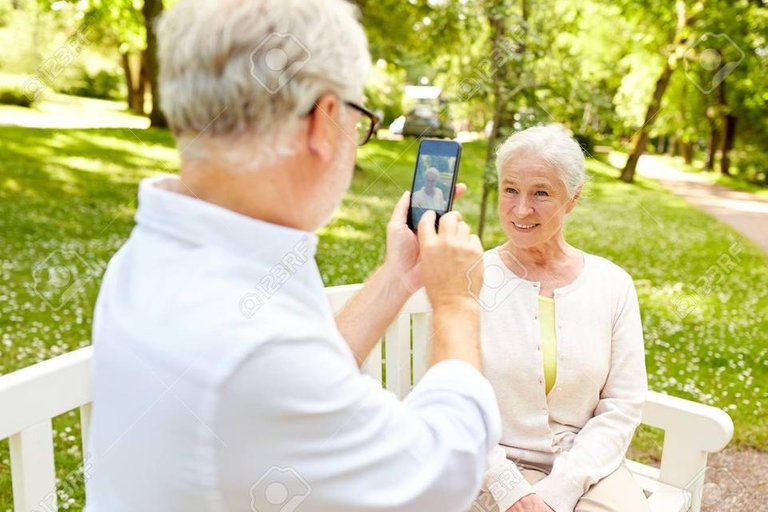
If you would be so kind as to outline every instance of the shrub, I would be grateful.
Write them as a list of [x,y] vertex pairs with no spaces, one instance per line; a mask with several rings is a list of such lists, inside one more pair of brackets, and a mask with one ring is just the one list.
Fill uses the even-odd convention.
[[732,164],[731,171],[739,177],[747,181],[755,184],[764,185],[768,184],[768,165],[766,165],[766,155],[758,148],[751,147],[742,151],[731,151]]
[[95,73],[91,73],[83,66],[78,66],[61,78],[60,83],[55,87],[59,92],[79,96],[102,99],[111,99],[116,100],[125,98],[122,89],[123,79],[120,73],[102,69]]
[[8,86],[0,87],[0,103],[3,104],[15,105],[23,107],[30,107],[33,102],[33,98],[26,94],[21,87]]
[[580,133],[575,133],[574,138],[581,148],[585,155],[590,156],[594,154],[595,141],[592,135]]

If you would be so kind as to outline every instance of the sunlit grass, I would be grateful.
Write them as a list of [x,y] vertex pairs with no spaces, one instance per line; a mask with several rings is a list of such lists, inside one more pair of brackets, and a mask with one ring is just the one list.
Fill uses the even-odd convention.
[[[29,108],[0,104],[0,125],[12,125],[29,127],[52,128],[122,127],[143,130],[149,126],[149,120],[143,116],[139,116],[129,112],[125,102],[81,97],[57,93],[49,89],[44,89]],[[5,74],[0,72],[0,86],[14,86],[31,94],[35,93],[36,89],[28,87],[31,76]]]
[[[634,275],[642,307],[651,388],[725,408],[736,422],[736,444],[768,449],[768,318],[768,259],[759,249],[733,231],[642,177],[633,186],[615,180],[616,168],[592,159],[588,165],[592,177],[582,202],[568,219],[566,238],[576,246],[615,261]],[[104,265],[131,232],[137,181],[146,176],[176,170],[179,164],[167,131],[118,129],[56,130],[0,126],[0,375],[88,344],[93,306]],[[374,141],[360,150],[359,163],[351,188],[333,221],[321,231],[318,261],[326,285],[362,282],[383,258],[385,226],[395,202],[410,185],[416,149],[414,140]],[[472,226],[477,225],[485,144],[475,141],[464,146],[460,178],[470,190],[457,204]],[[76,419],[72,414],[56,420],[59,474],[62,479],[76,469],[80,459]],[[50,258],[58,258],[83,284],[65,304],[41,280],[41,270]],[[7,444],[0,443],[0,511],[11,508]],[[484,243],[488,248],[503,241],[492,204]],[[658,436],[645,435],[637,453],[648,454]],[[78,509],[83,495],[75,495],[71,508]]]

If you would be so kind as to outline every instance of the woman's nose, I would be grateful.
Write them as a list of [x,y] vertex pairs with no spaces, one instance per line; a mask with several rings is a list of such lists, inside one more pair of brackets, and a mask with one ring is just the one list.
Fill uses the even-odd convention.
[[532,212],[532,209],[529,202],[522,198],[513,204],[512,210],[514,214],[520,218],[522,218],[526,216]]

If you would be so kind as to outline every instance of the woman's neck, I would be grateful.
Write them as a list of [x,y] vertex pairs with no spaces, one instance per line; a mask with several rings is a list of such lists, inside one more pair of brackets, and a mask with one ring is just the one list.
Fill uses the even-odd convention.
[[515,246],[509,241],[502,246],[502,251],[510,253],[517,261],[516,263],[522,266],[529,271],[534,269],[544,271],[559,268],[566,265],[579,255],[579,251],[566,242],[562,236],[553,239],[543,244],[532,247],[521,248]]

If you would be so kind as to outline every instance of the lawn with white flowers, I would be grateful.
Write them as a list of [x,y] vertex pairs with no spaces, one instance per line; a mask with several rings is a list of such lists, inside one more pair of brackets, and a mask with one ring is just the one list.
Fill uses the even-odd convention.
[[[744,238],[646,179],[630,186],[615,179],[617,170],[598,160],[588,161],[591,178],[581,202],[567,222],[566,238],[575,246],[613,260],[634,275],[643,310],[650,388],[724,408],[736,421],[735,444],[768,450],[768,261],[768,257]],[[92,312],[101,274],[108,260],[130,233],[138,179],[161,172],[174,172],[179,167],[171,136],[166,131],[133,129],[45,129],[2,126],[0,134],[0,375],[89,344]],[[395,201],[409,185],[417,143],[407,139],[403,141],[373,141],[359,151],[359,165],[351,189],[333,221],[321,231],[318,263],[327,285],[361,282],[383,258],[385,225]],[[78,474],[81,457],[77,419],[72,412],[55,420],[58,475],[62,481],[60,502],[64,508],[79,509],[83,503]],[[465,145],[460,174],[471,190],[456,204],[471,224],[477,225],[485,144],[475,141]],[[11,509],[8,441],[0,442],[0,511]],[[492,204],[484,244],[489,248],[503,242]],[[643,430],[635,455],[651,456],[659,436]]]

